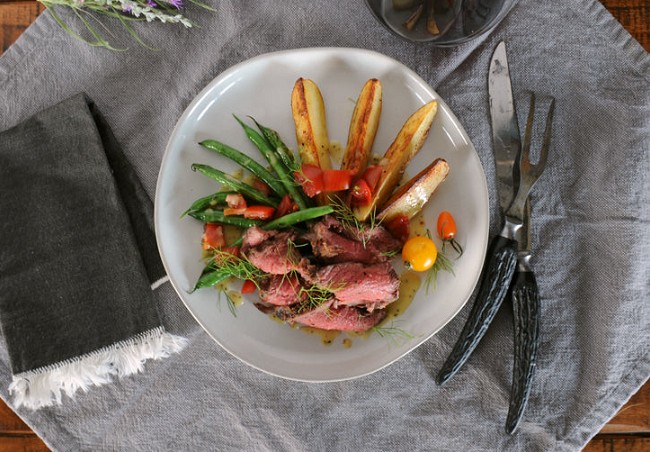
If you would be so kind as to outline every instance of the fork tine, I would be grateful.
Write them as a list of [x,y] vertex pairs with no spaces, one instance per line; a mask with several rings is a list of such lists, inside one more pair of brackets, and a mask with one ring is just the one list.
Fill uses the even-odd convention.
[[540,157],[536,167],[539,167],[539,172],[541,173],[545,166],[549,150],[551,138],[552,130],[552,124],[554,115],[555,103],[555,98],[552,99],[547,116],[545,129],[544,136],[540,152]]
[[521,172],[525,172],[529,170],[530,166],[530,150],[532,138],[532,132],[534,119],[535,105],[535,94],[531,92],[531,97],[528,115],[525,130],[524,137],[519,157],[520,161]]
[[537,163],[533,165],[530,161],[530,150],[532,138],[535,107],[535,94],[531,93],[530,107],[521,150],[519,157],[520,179],[519,188],[511,204],[506,211],[506,216],[520,220],[524,220],[524,213],[525,203],[528,197],[529,192],[543,171],[545,166],[549,150],[551,138],[552,124],[555,106],[555,100],[553,97],[550,105],[546,120],[544,135],[539,158]]

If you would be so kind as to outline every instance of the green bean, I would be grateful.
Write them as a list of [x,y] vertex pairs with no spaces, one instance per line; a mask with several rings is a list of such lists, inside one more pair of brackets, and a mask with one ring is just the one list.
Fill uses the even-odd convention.
[[283,184],[270,172],[256,161],[240,151],[218,141],[210,139],[198,143],[203,147],[207,149],[218,153],[230,159],[250,172],[269,186],[280,197],[284,196],[287,192]]
[[193,202],[191,206],[181,215],[181,218],[188,214],[189,212],[194,211],[200,211],[205,209],[209,207],[214,207],[226,204],[226,198],[228,194],[235,194],[235,192],[230,191],[226,192],[220,191],[204,197],[200,198]]
[[[331,213],[335,210],[330,206],[321,206],[317,207],[312,207],[285,215],[261,226],[261,228],[267,230],[287,228],[302,222],[314,219]],[[241,238],[229,246],[241,246],[243,239]]]
[[278,132],[274,130],[264,126],[256,121],[254,118],[250,118],[253,120],[264,137],[275,150],[286,168],[290,171],[299,171],[299,166],[292,152],[282,140]]
[[191,167],[193,171],[198,171],[208,177],[219,182],[242,195],[265,205],[269,205],[277,208],[278,204],[276,200],[272,199],[253,187],[219,170],[206,165],[194,163]]
[[220,269],[215,269],[210,266],[206,266],[202,272],[201,276],[198,279],[194,287],[190,292],[191,293],[198,289],[212,287],[227,279],[231,276],[229,273],[224,271]]
[[248,219],[240,216],[232,215],[227,216],[222,212],[224,211],[209,209],[202,211],[191,211],[188,213],[191,217],[206,223],[217,223],[230,225],[244,228],[248,228],[254,226],[259,226],[263,224],[263,222],[259,220]]
[[263,225],[262,228],[266,230],[281,229],[289,227],[299,223],[321,217],[325,215],[333,213],[334,208],[330,206],[321,206],[317,207],[313,207],[299,211],[294,212],[283,216]]
[[305,209],[308,207],[306,202],[301,195],[297,188],[297,184],[289,171],[279,159],[268,141],[256,131],[247,125],[236,116],[234,116],[243,128],[247,136],[260,151],[269,163],[290,195],[299,207],[301,209]]

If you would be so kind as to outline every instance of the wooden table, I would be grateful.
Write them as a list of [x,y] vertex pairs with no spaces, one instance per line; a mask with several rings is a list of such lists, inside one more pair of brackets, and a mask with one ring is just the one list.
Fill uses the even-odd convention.
[[[585,448],[585,452],[642,452],[650,451],[650,381],[637,393]],[[33,0],[0,0],[0,54],[6,50],[45,8],[39,3]],[[650,0],[600,0],[612,14],[642,45],[646,50],[650,52]],[[0,400],[0,451],[49,451],[47,447],[11,409]]]

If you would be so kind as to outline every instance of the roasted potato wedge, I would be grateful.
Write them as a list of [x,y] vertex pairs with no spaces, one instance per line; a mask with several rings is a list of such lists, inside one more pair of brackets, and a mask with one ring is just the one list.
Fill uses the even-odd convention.
[[341,169],[353,170],[357,175],[364,171],[367,165],[378,127],[382,108],[382,86],[380,81],[376,79],[370,79],[365,84],[360,93],[350,122],[347,145],[341,163]]
[[377,216],[379,220],[388,222],[399,216],[406,215],[409,219],[414,217],[423,207],[438,187],[447,177],[449,170],[449,165],[445,160],[440,158],[435,160],[428,166],[396,191],[384,205],[382,209]]
[[359,221],[366,221],[373,210],[380,208],[391,195],[411,159],[419,152],[427,137],[437,110],[438,102],[434,100],[423,106],[409,117],[388,149],[379,164],[383,167],[382,173],[373,194],[373,199],[368,205],[354,208],[354,213]]
[[299,78],[295,83],[292,93],[291,100],[292,112],[295,125],[298,151],[303,163],[317,166],[324,170],[331,169],[329,153],[329,141],[327,129],[325,107],[321,93],[317,85],[312,80]]

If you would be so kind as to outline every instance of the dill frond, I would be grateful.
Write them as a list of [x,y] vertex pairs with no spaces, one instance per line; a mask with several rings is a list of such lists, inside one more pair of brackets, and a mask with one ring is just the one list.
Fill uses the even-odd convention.
[[334,297],[333,291],[314,285],[306,288],[305,287],[301,287],[297,295],[299,300],[306,294],[306,299],[299,304],[296,312],[301,313],[306,311],[315,309],[328,302]]
[[218,295],[218,303],[221,304],[221,297],[222,293],[225,296],[226,300],[227,306],[233,317],[237,317],[236,306],[235,302],[232,299],[228,293],[226,289],[220,289]]
[[427,275],[425,280],[426,288],[426,292],[428,295],[431,284],[433,284],[433,290],[436,290],[437,279],[437,275],[439,271],[446,271],[454,275],[453,264],[451,260],[441,251],[438,254],[435,262],[433,266],[427,271]]
[[231,254],[215,248],[211,253],[209,266],[213,269],[238,279],[245,280],[251,280],[259,290],[259,282],[269,275],[253,265],[249,260],[244,257],[236,257]]
[[[258,290],[260,289],[260,282],[268,276],[266,273],[256,267],[244,257],[236,257],[231,254],[218,249],[211,251],[208,267],[213,270],[218,270],[221,274],[241,280],[249,280],[253,282]],[[234,317],[237,317],[236,310],[236,304],[225,287],[218,287],[218,303],[221,303],[222,294],[226,299],[227,305],[229,310]]]
[[333,214],[345,228],[357,237],[361,242],[364,248],[366,248],[367,242],[367,236],[372,235],[372,231],[380,225],[381,221],[376,218],[376,208],[373,208],[369,216],[368,222],[364,223],[358,220],[351,208],[338,196],[332,196],[330,199],[330,204],[334,210]]
[[[426,292],[428,295],[431,284],[433,284],[433,290],[436,290],[437,279],[437,275],[439,271],[446,271],[450,273],[455,276],[453,269],[453,264],[451,260],[444,254],[444,248],[438,252],[436,260],[434,264],[427,272],[425,282]],[[426,232],[427,237],[432,240],[432,235],[429,229],[427,229]]]
[[395,345],[400,345],[411,340],[415,338],[415,336],[396,326],[395,327],[393,322],[388,326],[376,326],[372,328],[372,331],[378,334],[380,337],[385,338]]
[[287,239],[287,248],[286,259],[288,263],[294,266],[298,266],[301,256],[297,248],[306,247],[308,243],[298,244],[291,239]]
[[385,251],[380,253],[380,256],[391,258],[396,256],[400,254],[401,252],[401,250],[388,250],[390,251]]

